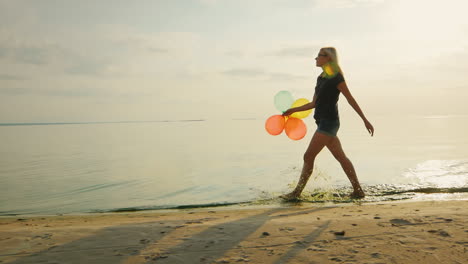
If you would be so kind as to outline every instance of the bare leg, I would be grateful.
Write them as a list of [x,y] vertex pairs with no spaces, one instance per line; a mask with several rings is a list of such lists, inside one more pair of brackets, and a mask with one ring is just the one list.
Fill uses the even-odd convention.
[[279,196],[282,198],[288,200],[292,200],[296,199],[300,196],[308,181],[313,171],[314,163],[315,159],[318,154],[327,144],[333,138],[329,136],[318,132],[315,133],[304,156],[304,163],[300,178],[298,183],[294,190],[290,193],[285,195]]
[[344,171],[351,183],[354,190],[351,196],[358,198],[363,198],[365,195],[361,187],[354,168],[353,164],[345,154],[342,148],[340,141],[338,137],[334,137],[327,145],[327,147],[333,155],[340,163]]

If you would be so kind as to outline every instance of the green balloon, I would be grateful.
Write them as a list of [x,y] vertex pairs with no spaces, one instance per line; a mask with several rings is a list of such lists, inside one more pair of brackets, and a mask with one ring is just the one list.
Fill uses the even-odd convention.
[[289,109],[294,102],[294,101],[293,97],[290,92],[286,91],[281,91],[277,93],[274,98],[274,103],[276,108],[283,113],[284,112]]

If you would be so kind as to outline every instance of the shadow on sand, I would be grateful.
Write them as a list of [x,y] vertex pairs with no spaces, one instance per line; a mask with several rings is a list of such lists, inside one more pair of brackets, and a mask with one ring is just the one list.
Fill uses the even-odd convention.
[[[93,263],[106,264],[122,263],[132,256],[137,256],[150,245],[157,246],[157,242],[185,223],[185,221],[166,221],[162,224],[158,221],[136,224],[115,226],[102,229],[94,235],[61,245],[27,256],[21,257],[10,263],[15,264],[27,264],[51,263],[63,264],[70,263],[89,264]],[[185,238],[183,242],[165,251],[164,258],[148,256],[143,263],[210,263],[224,256],[229,250],[234,249],[244,240],[271,219],[282,217],[287,217],[329,209],[324,207],[290,213],[290,209],[281,214],[285,209],[277,208],[262,213],[237,220],[214,225],[201,232]],[[275,263],[286,263],[288,259],[292,258],[314,241],[328,226],[329,221],[318,227],[314,226],[310,234],[306,235],[301,243],[292,245]]]

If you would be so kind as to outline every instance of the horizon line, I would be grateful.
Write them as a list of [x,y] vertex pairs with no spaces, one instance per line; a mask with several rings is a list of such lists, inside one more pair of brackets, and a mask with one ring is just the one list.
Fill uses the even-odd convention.
[[[16,122],[0,123],[0,126],[33,126],[38,125],[36,126],[43,125],[65,125],[88,124],[107,124],[130,123],[159,123],[182,122],[201,122],[208,121],[208,119],[181,119],[179,120],[154,120],[132,121],[88,121],[66,122]],[[234,118],[230,120],[255,120],[258,118]]]

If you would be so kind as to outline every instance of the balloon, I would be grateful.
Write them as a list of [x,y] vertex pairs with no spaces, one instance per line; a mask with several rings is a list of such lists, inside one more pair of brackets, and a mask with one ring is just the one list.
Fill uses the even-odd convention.
[[323,68],[323,69],[327,76],[332,77],[330,76],[334,76],[335,72],[331,66],[332,65],[327,64],[329,65],[325,65]]
[[324,71],[326,79],[327,78],[332,78],[337,74],[341,71],[340,70],[338,64],[334,62],[330,62],[322,67]]
[[274,103],[276,108],[283,113],[284,112],[290,108],[294,101],[294,100],[290,92],[286,91],[281,91],[277,93],[274,98]]
[[285,130],[288,137],[293,140],[299,140],[303,138],[306,135],[307,129],[305,124],[301,119],[290,117],[287,121],[285,125]]
[[278,135],[282,133],[284,129],[285,125],[285,117],[284,117],[281,115],[273,115],[267,119],[265,124],[265,128],[268,133],[272,135]]
[[[291,115],[291,117],[298,118],[304,118],[308,116],[309,116],[312,111],[311,109],[309,110],[298,112],[296,112]],[[297,99],[292,105],[291,108],[298,107],[302,106],[310,102],[308,100],[304,98],[299,98],[301,99]]]

